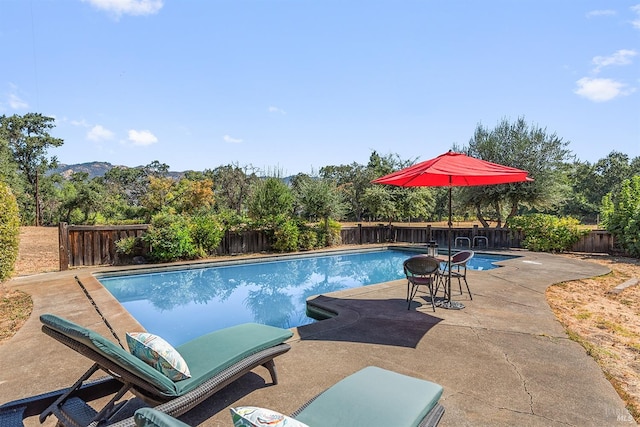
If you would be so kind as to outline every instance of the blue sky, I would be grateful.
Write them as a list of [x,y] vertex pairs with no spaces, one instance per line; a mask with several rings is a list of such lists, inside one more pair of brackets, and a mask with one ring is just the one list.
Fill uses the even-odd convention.
[[367,162],[373,149],[382,155],[397,154],[403,159],[425,160],[447,151],[453,144],[466,145],[479,123],[491,129],[502,119],[524,116],[527,122],[562,137],[579,160],[594,162],[616,149],[634,158],[640,155],[640,1],[599,0],[378,1],[342,0],[1,0],[0,40],[4,55],[0,72],[0,116],[36,112],[56,118],[52,135],[64,139],[64,145],[49,152],[65,164],[101,161],[136,167],[157,160],[180,172],[236,164],[282,174],[315,173],[324,166]]

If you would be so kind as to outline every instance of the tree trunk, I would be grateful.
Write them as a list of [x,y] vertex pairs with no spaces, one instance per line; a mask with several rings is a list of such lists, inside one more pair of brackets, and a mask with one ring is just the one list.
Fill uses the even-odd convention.
[[488,223],[484,218],[481,211],[480,204],[477,204],[475,205],[476,209],[476,216],[479,221],[480,221],[484,228],[488,228],[490,227]]
[[511,208],[506,220],[506,221],[508,224],[509,220],[515,216],[516,216],[518,208],[518,204],[517,202],[513,202],[511,206]]
[[35,225],[36,227],[40,226],[40,213],[41,207],[40,209],[39,190],[39,176],[36,172],[35,182],[35,186],[34,190],[35,196]]
[[494,208],[496,211],[497,219],[496,228],[501,228],[502,226],[502,217],[500,204],[497,200],[495,203],[494,201]]

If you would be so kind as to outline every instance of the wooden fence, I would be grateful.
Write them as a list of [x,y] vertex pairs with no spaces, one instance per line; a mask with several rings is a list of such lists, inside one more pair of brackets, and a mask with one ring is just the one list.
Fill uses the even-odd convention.
[[[116,241],[130,236],[141,237],[149,226],[145,224],[114,226],[77,226],[60,223],[59,228],[59,248],[60,270],[66,270],[70,267],[113,264],[117,262]],[[370,226],[359,225],[355,227],[343,227],[341,231],[342,243],[346,245],[361,245],[381,243],[425,243],[434,241],[441,247],[448,247],[448,227],[388,226],[384,225]],[[453,228],[452,233],[452,243],[454,248],[491,249],[520,248],[523,237],[521,233],[509,229],[483,228],[475,226],[471,228]],[[232,232],[227,231],[215,253],[222,255],[268,252],[272,249],[270,239],[264,232],[258,231]],[[601,253],[612,253],[614,249],[614,240],[611,234],[603,230],[595,230],[581,239],[571,250],[578,252]]]
[[108,226],[77,226],[59,223],[59,256],[60,270],[66,270],[70,267],[95,265],[114,264],[117,258],[115,242],[126,237],[141,237],[148,228],[148,224]]

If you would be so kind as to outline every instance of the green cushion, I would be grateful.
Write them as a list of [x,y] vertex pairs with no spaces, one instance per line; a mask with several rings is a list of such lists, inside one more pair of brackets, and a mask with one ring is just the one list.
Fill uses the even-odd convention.
[[137,410],[134,415],[134,422],[137,427],[189,427],[189,425],[165,413],[156,410],[152,408],[148,408],[144,407]]
[[41,322],[52,329],[86,345],[127,371],[134,373],[141,378],[154,386],[160,390],[162,394],[169,396],[179,396],[178,392],[174,382],[164,375],[117,345],[95,332],[55,315],[49,314],[44,314],[40,316]]
[[284,342],[293,335],[290,330],[254,323],[247,323],[215,331],[176,347],[177,351],[181,354],[189,367],[191,378],[176,382],[175,385],[181,394],[191,391],[216,374],[252,354]]
[[417,426],[430,410],[436,405],[444,389],[438,384],[375,367],[367,367],[347,377],[328,389],[294,418],[314,427],[333,426],[365,426],[369,427],[406,426]]
[[126,370],[134,373],[160,390],[166,396],[180,396],[194,389],[223,370],[252,354],[284,342],[294,334],[289,330],[253,323],[249,323],[218,330],[192,340],[175,348],[185,361],[191,373],[191,378],[175,382],[131,354],[100,335],[92,331],[60,317],[49,314],[45,314],[40,317],[42,323],[61,333],[85,344]]

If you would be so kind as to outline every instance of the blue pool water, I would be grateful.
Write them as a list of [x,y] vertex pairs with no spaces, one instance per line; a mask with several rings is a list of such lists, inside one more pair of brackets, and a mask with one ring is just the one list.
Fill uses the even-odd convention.
[[[402,263],[414,253],[398,250],[379,250],[274,260],[263,262],[237,263],[179,270],[166,270],[149,273],[97,277],[100,281],[136,320],[150,332],[158,334],[174,346],[209,332],[242,323],[253,322],[286,328],[301,326],[314,321],[306,315],[306,299],[310,296],[400,279],[404,277]],[[469,263],[470,268],[482,270],[494,268],[493,262],[511,257],[477,254]]]

